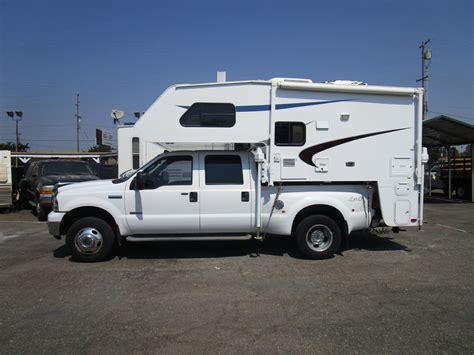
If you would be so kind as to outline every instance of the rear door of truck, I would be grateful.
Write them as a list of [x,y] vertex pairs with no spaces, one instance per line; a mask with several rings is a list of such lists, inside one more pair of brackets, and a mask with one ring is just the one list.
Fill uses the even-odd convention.
[[200,177],[200,189],[199,193],[200,205],[200,229],[201,233],[248,233],[252,231],[251,220],[253,197],[251,194],[251,171],[248,154],[244,152],[199,152]]

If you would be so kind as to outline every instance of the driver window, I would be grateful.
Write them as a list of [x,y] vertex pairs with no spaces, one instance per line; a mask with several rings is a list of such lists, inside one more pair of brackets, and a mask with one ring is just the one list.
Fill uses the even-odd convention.
[[192,156],[167,156],[158,160],[144,171],[145,175],[145,189],[155,189],[161,186],[182,185],[192,185]]

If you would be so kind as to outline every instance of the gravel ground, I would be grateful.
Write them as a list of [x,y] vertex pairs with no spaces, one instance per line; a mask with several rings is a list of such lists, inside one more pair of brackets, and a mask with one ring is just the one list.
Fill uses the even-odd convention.
[[426,204],[424,230],[408,229],[396,234],[390,232],[379,235],[360,233],[352,235],[348,248],[330,260],[314,261],[300,259],[288,238],[269,238],[263,245],[259,242],[183,242],[127,244],[119,250],[114,258],[103,263],[87,264],[72,262],[63,243],[48,236],[46,223],[37,222],[28,210],[0,215],[0,353],[124,353],[128,352],[161,353],[336,353],[474,353],[474,301],[473,272],[474,204],[436,202]]

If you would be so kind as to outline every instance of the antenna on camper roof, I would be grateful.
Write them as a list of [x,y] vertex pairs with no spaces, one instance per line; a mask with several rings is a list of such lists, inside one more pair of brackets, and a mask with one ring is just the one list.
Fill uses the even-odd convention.
[[114,125],[115,124],[119,123],[119,120],[124,116],[124,112],[120,110],[116,109],[112,109],[111,116],[113,120]]

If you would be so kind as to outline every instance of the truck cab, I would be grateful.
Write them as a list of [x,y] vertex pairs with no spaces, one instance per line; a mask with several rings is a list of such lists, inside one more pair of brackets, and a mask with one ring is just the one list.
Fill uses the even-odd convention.
[[48,222],[50,233],[59,239],[64,234],[75,259],[83,261],[97,261],[106,258],[115,243],[121,244],[124,238],[131,242],[169,240],[249,239],[262,233],[295,236],[300,249],[305,256],[312,258],[328,258],[340,247],[342,238],[353,230],[368,228],[373,211],[369,207],[373,191],[366,186],[344,185],[333,186],[315,185],[262,186],[258,189],[259,184],[257,164],[252,153],[245,151],[180,151],[161,154],[141,168],[116,180],[89,182],[61,187],[54,192],[54,210],[49,216]]
[[132,179],[126,183],[124,194],[127,223],[134,235],[158,234],[211,233],[253,233],[251,220],[253,209],[250,197],[253,186],[248,153],[242,152],[225,153],[221,152],[175,152],[164,154],[146,166]]

